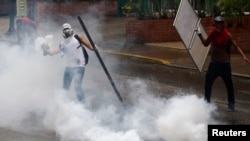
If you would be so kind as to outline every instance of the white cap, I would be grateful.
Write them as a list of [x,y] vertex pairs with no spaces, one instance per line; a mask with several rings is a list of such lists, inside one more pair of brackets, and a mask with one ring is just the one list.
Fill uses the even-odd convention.
[[62,28],[63,30],[67,28],[71,29],[71,25],[68,23],[64,23],[62,26]]
[[217,22],[224,22],[224,18],[220,16],[216,16],[218,17],[215,17],[214,21]]

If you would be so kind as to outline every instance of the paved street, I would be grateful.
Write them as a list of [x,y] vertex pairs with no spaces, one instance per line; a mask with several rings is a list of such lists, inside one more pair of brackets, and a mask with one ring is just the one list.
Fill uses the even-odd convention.
[[[155,100],[153,97],[160,97],[162,101],[170,99],[175,96],[180,95],[184,95],[189,96],[196,95],[201,98],[203,97],[204,74],[191,69],[184,69],[176,67],[172,67],[140,61],[132,61],[128,59],[121,58],[117,58],[113,56],[102,54],[102,56],[119,91],[124,99],[125,104],[128,104],[128,107],[143,108],[140,110],[146,110],[140,105],[135,104],[145,98],[152,98],[149,95],[153,94],[152,100],[153,104]],[[248,117],[250,116],[249,108],[250,104],[247,100],[249,97],[249,79],[238,77],[234,77],[234,79],[236,90],[236,112],[228,112],[227,109],[226,92],[223,84],[220,78],[216,81],[212,97],[213,103],[217,106],[218,110],[215,110],[219,113],[212,116],[222,123],[231,124],[249,124],[250,122]],[[109,83],[108,79],[106,77],[104,72],[95,56],[92,54],[90,62],[85,75],[85,82],[87,102],[90,104],[90,109],[92,109],[94,114],[100,115],[94,111],[102,108],[99,105],[105,105],[110,102],[117,106],[119,102]],[[2,140],[7,141],[17,140],[20,141],[30,141],[34,140],[43,141],[55,141],[61,139],[52,131],[50,131],[42,126],[39,120],[32,120],[27,119],[22,125],[24,129],[16,128],[17,132],[7,128],[0,128],[0,135]],[[154,109],[159,110],[157,105],[152,105],[148,103]],[[133,95],[143,94],[141,98],[132,96]],[[99,103],[102,98],[104,98],[103,104]],[[106,90],[110,93],[108,95],[104,94]],[[135,86],[130,86],[129,84],[133,84]],[[91,96],[97,94],[100,96]],[[125,112],[124,115],[129,114]],[[101,117],[96,117],[103,119]]]

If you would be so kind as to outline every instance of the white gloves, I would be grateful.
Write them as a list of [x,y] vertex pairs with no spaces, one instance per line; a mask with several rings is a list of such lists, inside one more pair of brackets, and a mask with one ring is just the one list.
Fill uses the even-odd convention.
[[195,31],[198,36],[201,36],[201,32],[199,27],[197,27],[197,29]]

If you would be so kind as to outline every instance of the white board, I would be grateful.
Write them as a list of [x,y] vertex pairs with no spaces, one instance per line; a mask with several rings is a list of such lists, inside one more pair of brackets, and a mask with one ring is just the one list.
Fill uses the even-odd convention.
[[176,17],[175,18],[173,26],[175,27],[183,42],[187,50],[196,66],[200,72],[201,72],[205,63],[205,61],[209,52],[210,46],[206,47],[204,47],[199,38],[196,34],[195,31],[198,27],[200,27],[203,37],[205,38],[207,37],[207,33],[204,28],[200,21],[200,19],[195,12],[190,4],[188,0],[181,0]]
[[[209,52],[209,46],[205,47],[200,40],[200,39],[196,34],[195,32],[195,35],[188,50],[194,61],[194,62],[199,70],[200,71],[202,71],[204,65],[208,54]],[[206,31],[200,22],[199,21],[197,26],[199,27],[204,38],[207,38],[207,33]]]

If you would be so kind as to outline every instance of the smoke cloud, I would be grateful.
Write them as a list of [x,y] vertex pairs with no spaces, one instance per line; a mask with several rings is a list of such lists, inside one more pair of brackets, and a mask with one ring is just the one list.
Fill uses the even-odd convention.
[[[97,91],[91,90],[96,88],[91,80],[85,80],[91,83],[83,83],[89,91],[86,92],[86,104],[77,103],[75,99],[66,94],[61,88],[64,64],[59,56],[48,57],[42,56],[41,52],[31,54],[16,47],[9,48],[7,47],[1,47],[1,64],[0,84],[2,87],[0,91],[0,102],[2,106],[0,108],[0,127],[8,128],[21,131],[34,132],[34,129],[39,130],[45,130],[53,132],[62,140],[115,141],[119,141],[166,140],[170,141],[183,140],[197,141],[206,140],[206,125],[214,122],[211,114],[216,110],[215,106],[206,104],[203,100],[195,95],[187,94],[179,94],[169,99],[160,98],[155,96],[149,89],[146,83],[139,79],[129,79],[121,83],[127,87],[127,99],[128,105],[120,105],[112,91],[108,88]],[[32,125],[32,121],[35,127],[27,127],[27,123]],[[97,83],[106,83],[105,80],[101,80]],[[88,75],[96,75],[88,72]],[[107,79],[104,77],[97,77],[103,79]],[[92,102],[95,100],[99,102]]]

